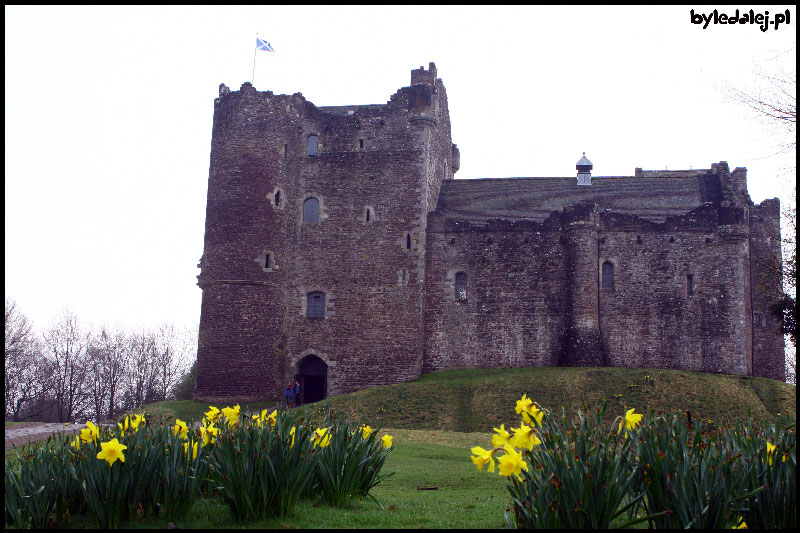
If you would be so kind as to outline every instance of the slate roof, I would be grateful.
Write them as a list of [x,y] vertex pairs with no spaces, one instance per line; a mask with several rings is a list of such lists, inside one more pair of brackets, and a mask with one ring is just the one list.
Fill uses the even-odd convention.
[[487,219],[497,218],[514,221],[525,220],[543,221],[554,211],[561,211],[564,207],[581,202],[593,202],[598,204],[601,210],[608,209],[614,212],[639,216],[654,222],[663,222],[667,216],[682,215],[703,204],[698,176],[694,174],[686,177],[592,177],[592,186],[577,186],[577,177],[563,178],[511,178],[489,179],[456,179],[443,182],[436,210],[448,219],[465,220],[475,223],[485,223]]

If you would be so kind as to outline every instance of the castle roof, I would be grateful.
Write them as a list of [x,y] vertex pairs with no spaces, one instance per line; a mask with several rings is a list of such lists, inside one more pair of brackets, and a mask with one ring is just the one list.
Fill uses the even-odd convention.
[[437,211],[449,219],[465,220],[475,223],[484,223],[490,219],[497,218],[514,221],[523,220],[543,221],[553,212],[581,202],[598,204],[601,210],[608,209],[614,212],[638,216],[654,222],[662,222],[669,216],[682,215],[704,204],[698,175],[695,171],[683,176],[593,177],[591,186],[578,187],[575,177],[567,178],[541,177],[537,178],[465,179],[448,180],[442,184]]

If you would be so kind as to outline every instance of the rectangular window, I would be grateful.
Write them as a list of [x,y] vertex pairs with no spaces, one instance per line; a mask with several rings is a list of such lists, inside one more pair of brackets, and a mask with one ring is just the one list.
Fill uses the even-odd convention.
[[762,314],[760,313],[754,313],[753,318],[753,324],[755,328],[761,328],[763,327]]
[[688,275],[686,276],[687,280],[687,295],[691,296],[692,294],[693,296],[693,275]]

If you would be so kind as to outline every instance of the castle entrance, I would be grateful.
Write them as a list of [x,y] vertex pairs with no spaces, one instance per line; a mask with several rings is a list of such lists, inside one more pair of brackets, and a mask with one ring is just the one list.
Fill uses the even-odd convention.
[[296,377],[300,382],[303,392],[303,403],[313,403],[325,399],[327,391],[327,372],[328,368],[325,362],[315,355],[308,355],[298,363],[298,374]]

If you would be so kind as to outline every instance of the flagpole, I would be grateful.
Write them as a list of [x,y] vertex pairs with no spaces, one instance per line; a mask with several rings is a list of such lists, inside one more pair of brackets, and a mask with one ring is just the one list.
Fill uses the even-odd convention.
[[[258,48],[256,43],[256,46],[254,46],[254,53],[253,70],[251,78],[251,83],[254,87],[254,75],[256,59],[257,48]],[[258,43],[258,32],[257,34],[257,41]]]

